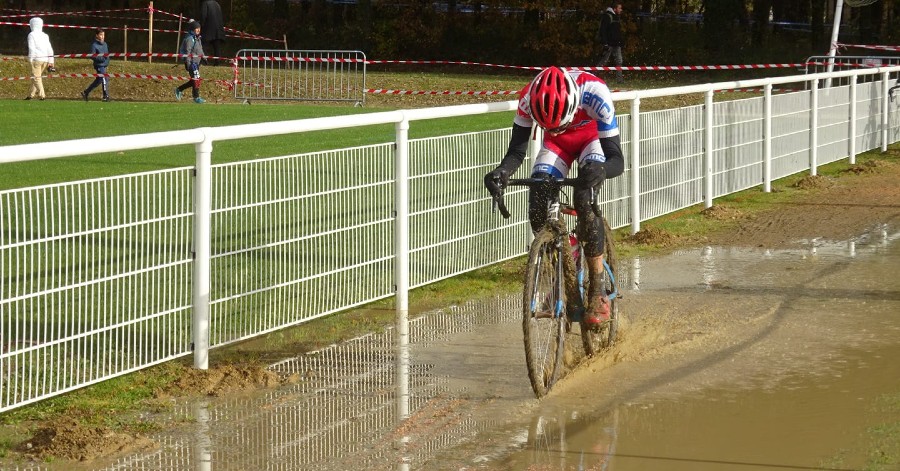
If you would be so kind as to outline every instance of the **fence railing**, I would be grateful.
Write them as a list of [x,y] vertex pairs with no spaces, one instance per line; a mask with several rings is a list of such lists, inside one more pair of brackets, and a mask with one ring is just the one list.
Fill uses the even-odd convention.
[[[409,140],[408,129],[417,120],[515,110],[513,101],[0,147],[0,163],[169,146],[194,145],[197,163],[191,167],[19,189],[0,191],[0,412],[191,353],[196,367],[207,368],[209,349],[396,295],[399,342],[408,336],[408,289],[524,254],[529,235],[526,191],[510,191],[508,202],[515,216],[507,222],[490,212],[481,177],[496,165],[509,140],[509,129]],[[615,93],[616,102],[631,101],[631,113],[619,116],[627,164],[624,176],[608,181],[602,190],[603,208],[612,225],[638,231],[642,221],[755,186],[770,190],[773,179],[804,171],[816,174],[818,166],[898,141],[900,132],[887,91],[897,67]],[[385,124],[396,124],[393,143],[212,165],[212,144],[218,141]],[[701,93],[706,104],[648,112],[641,111],[642,99]],[[715,91],[762,86],[761,97],[714,102]],[[803,91],[775,94],[772,88],[783,83],[808,84]],[[823,89],[821,80],[847,77],[848,84]]]
[[235,98],[249,100],[341,101],[350,101],[362,106],[365,102],[366,78],[366,55],[360,51],[292,50],[241,49],[236,55],[236,81],[234,89]]

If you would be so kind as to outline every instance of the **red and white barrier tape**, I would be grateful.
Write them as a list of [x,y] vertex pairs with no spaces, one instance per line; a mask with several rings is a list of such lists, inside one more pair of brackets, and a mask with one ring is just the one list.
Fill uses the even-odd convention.
[[[248,33],[225,27],[225,31],[235,33],[231,35],[226,35],[226,37],[242,38],[246,39],[267,40],[267,41],[282,42],[282,41]],[[168,12],[154,8],[153,11],[157,13],[170,16],[185,21],[192,21],[195,19],[186,17],[182,15]]]
[[[118,21],[129,21],[144,22],[148,21],[148,17],[124,16],[111,16],[107,14],[101,14],[108,12],[131,11],[138,11],[147,12],[146,8],[140,9],[118,10],[112,10],[93,12],[62,12],[41,14],[39,15],[47,17],[56,15],[75,16],[83,18],[99,18]],[[24,17],[29,18],[35,16],[35,14],[29,14],[25,15],[0,15],[0,19],[8,19]],[[162,20],[156,20],[154,21],[171,22],[175,22],[175,20],[164,19]]]
[[[63,54],[55,55],[56,58],[72,58],[117,57],[122,57],[145,58],[149,57],[172,58],[183,58],[196,57],[191,54],[159,53],[107,53],[103,54],[81,53],[73,53],[71,54]],[[232,63],[236,60],[232,57],[202,56],[202,58],[209,60],[219,60]]]
[[[115,73],[103,74],[86,74],[49,74],[43,77],[46,78],[94,78],[104,76],[111,78],[129,78],[142,79],[165,80],[169,80],[186,81],[191,79],[189,77],[173,76],[166,75],[148,74]],[[19,77],[0,77],[0,81],[31,80],[32,76],[21,76]]]
[[145,7],[141,8],[118,9],[100,10],[75,11],[73,12],[33,11],[14,9],[5,9],[9,11],[20,11],[24,13],[5,15],[0,15],[0,18],[16,18],[40,16],[53,16],[57,15],[72,16],[78,16],[90,14],[105,13],[136,12],[147,12],[148,8]]
[[855,48],[868,49],[890,51],[900,51],[900,46],[876,45],[864,45],[852,44],[836,43],[836,46],[842,48]]
[[[542,70],[543,66],[518,66],[464,61],[422,60],[373,60],[350,58],[313,57],[282,57],[260,56],[236,56],[237,60],[253,60],[267,62],[309,62],[342,63],[390,64],[408,64],[457,65],[474,65],[490,67],[509,68],[528,70]],[[634,71],[669,70],[734,70],[780,68],[796,68],[805,66],[805,63],[776,63],[772,64],[751,64],[717,65],[677,66],[600,66],[570,67],[571,69],[586,70],[611,70]]]
[[470,95],[475,96],[498,95],[511,95],[518,94],[519,90],[505,91],[425,91],[403,90],[379,89],[365,89],[364,92],[370,94],[406,95]]
[[[445,90],[441,91],[419,90],[373,89],[363,89],[364,93],[371,94],[394,95],[429,95],[452,96],[502,96],[517,95],[520,90],[480,91],[453,91]],[[109,74],[97,74],[79,73],[77,74],[49,74],[44,78],[94,78],[104,76],[112,78],[188,81],[189,77],[152,74],[113,73]],[[232,91],[237,84],[249,85],[255,87],[266,88],[264,84],[245,82],[238,80],[224,80],[218,79],[213,82]],[[731,92],[762,92],[763,88],[741,88],[735,89],[716,90],[716,93]],[[0,81],[31,80],[31,76],[21,76],[19,77],[0,77]],[[778,88],[772,90],[778,92],[790,92],[803,91],[800,89]],[[618,92],[626,90],[617,89],[611,91]]]
[[[544,67],[534,66],[517,66],[461,61],[437,61],[371,60],[351,58],[311,57],[236,56],[238,57],[229,57],[203,56],[207,59],[227,61],[252,60],[267,62],[329,63],[404,64],[432,64],[447,65],[451,64],[470,65],[479,65],[491,67],[514,68],[528,70],[540,70]],[[606,67],[598,66],[568,67],[572,69],[591,71],[648,71],[663,70],[667,71],[684,70],[732,70],[778,68],[799,68],[809,65],[828,65],[821,62],[803,63],[730,65],[662,66],[610,66]],[[90,58],[102,56],[113,57],[128,57],[141,58],[154,57],[169,58],[186,56],[170,53],[110,53],[106,54],[72,53],[53,56],[59,58]],[[833,65],[850,66],[866,66],[858,63],[837,63]],[[13,60],[5,57],[2,60]]]
[[[46,28],[77,29],[81,29],[96,30],[98,26],[67,25],[50,24],[46,23],[42,26]],[[125,31],[123,30],[146,32],[150,31],[150,28],[130,27],[117,27],[107,26],[102,29],[109,31]],[[28,23],[8,22],[0,21],[0,25],[22,26],[25,27],[29,26]],[[153,29],[153,32],[176,33],[181,33],[177,30],[157,29]]]
[[[256,40],[262,40],[278,42],[282,41],[240,31],[229,28],[224,29],[234,34],[227,34],[226,37]],[[98,26],[69,25],[65,25],[45,23],[44,27],[51,28],[96,30]],[[148,28],[134,27],[124,27],[106,26],[102,29],[109,31],[132,31],[147,32],[152,31]],[[0,21],[0,25],[29,27],[28,23]],[[160,29],[154,28],[152,32],[171,33],[182,33],[178,30],[166,29]],[[73,12],[57,13],[55,14],[73,15],[87,13],[99,13],[104,12],[101,10],[88,12]],[[48,15],[52,12],[33,12],[26,15],[17,15],[24,17],[40,15]],[[154,9],[153,11],[174,16],[177,18],[187,19],[182,15],[177,15]],[[106,11],[148,11],[147,7],[140,9],[108,10]],[[0,18],[5,18],[1,15]]]

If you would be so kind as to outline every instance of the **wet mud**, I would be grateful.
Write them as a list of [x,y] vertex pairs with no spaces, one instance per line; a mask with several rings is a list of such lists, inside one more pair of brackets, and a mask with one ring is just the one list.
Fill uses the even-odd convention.
[[834,243],[806,241],[797,249],[704,248],[680,251],[664,257],[622,260],[621,277],[626,289],[622,307],[624,317],[619,343],[599,359],[573,358],[571,369],[547,397],[535,400],[525,372],[517,294],[434,311],[411,321],[408,381],[401,380],[395,331],[391,329],[275,364],[270,371],[297,381],[261,393],[181,402],[171,418],[188,425],[151,437],[160,447],[99,465],[95,463],[67,469],[171,469],[175,470],[302,469],[342,470],[357,469],[607,469],[739,470],[748,469],[862,469],[866,464],[867,428],[879,420],[874,406],[882,395],[900,393],[900,281],[894,267],[900,266],[900,232],[885,225],[850,240]]

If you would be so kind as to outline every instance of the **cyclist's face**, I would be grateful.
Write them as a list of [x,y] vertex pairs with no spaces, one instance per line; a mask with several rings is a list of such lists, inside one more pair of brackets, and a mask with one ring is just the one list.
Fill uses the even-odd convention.
[[569,124],[568,124],[552,129],[546,129],[546,132],[554,136],[561,134],[566,131],[566,130],[569,126]]

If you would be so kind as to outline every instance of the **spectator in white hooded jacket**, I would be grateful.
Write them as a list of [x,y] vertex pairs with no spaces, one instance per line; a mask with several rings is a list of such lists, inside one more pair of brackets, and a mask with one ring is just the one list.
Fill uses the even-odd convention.
[[42,77],[45,70],[55,71],[55,66],[54,53],[48,35],[42,31],[43,25],[43,20],[39,17],[34,17],[29,22],[31,30],[27,38],[28,50],[28,57],[31,65],[32,75],[32,81],[29,95],[24,99],[29,100],[36,97],[43,101],[46,97],[42,82]]

